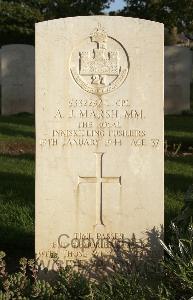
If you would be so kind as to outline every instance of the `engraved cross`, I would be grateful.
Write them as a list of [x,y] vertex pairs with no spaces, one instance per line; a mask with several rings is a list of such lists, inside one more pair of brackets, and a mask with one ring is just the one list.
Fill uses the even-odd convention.
[[96,176],[94,177],[83,177],[79,176],[78,179],[78,185],[82,183],[95,183],[96,185],[96,225],[100,225],[104,226],[103,220],[102,217],[102,211],[103,197],[103,193],[102,188],[104,183],[119,183],[117,184],[121,185],[121,176],[117,177],[103,177],[102,170],[102,161],[104,153],[94,153],[96,157]]

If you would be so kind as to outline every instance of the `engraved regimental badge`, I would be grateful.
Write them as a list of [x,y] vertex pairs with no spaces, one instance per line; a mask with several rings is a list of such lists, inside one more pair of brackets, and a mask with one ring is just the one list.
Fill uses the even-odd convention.
[[125,80],[127,76],[129,68],[129,60],[128,55],[122,44],[118,41],[112,37],[108,36],[105,30],[99,25],[97,29],[87,38],[83,42],[78,45],[80,49],[74,48],[71,56],[70,63],[70,70],[74,80],[81,88],[87,92],[98,95],[109,93],[113,91],[121,86]]

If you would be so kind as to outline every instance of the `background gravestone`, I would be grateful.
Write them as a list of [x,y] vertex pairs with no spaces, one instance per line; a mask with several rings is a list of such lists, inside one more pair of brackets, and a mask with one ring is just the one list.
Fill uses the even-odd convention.
[[3,46],[1,50],[1,109],[2,114],[4,115],[17,114],[15,113],[25,112],[34,113],[35,97],[35,54],[34,47],[30,45],[20,45],[14,44],[12,45]]
[[185,110],[190,110],[190,86],[192,70],[192,52],[188,49],[183,47],[173,46],[166,46],[165,49],[165,114],[178,114]]
[[1,47],[0,50],[0,115],[1,113],[1,79],[2,81],[1,76]]
[[121,241],[131,237],[133,233],[139,238],[147,238],[148,234],[152,236],[163,224],[164,207],[163,194],[163,54],[163,24],[137,19],[118,17],[93,16],[60,19],[36,24],[36,169],[36,252],[40,264],[53,269],[53,258],[57,256],[63,265],[74,263],[77,260],[87,260],[94,254],[110,254],[110,241]]

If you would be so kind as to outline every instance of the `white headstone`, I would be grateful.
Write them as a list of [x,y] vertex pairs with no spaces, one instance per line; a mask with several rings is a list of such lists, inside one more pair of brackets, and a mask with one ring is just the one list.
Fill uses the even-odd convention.
[[183,111],[190,109],[190,87],[192,68],[192,52],[188,48],[176,46],[166,46],[165,49],[165,114],[179,114]]
[[7,115],[14,114],[21,112],[25,112],[34,113],[35,99],[35,52],[34,47],[30,45],[25,45],[13,44],[11,45],[3,46],[1,52],[1,98],[2,105],[1,110],[3,115]]
[[164,208],[163,193],[163,32],[163,24],[139,19],[118,17],[94,16],[59,19],[40,23],[36,25],[36,142],[36,251],[39,261],[51,269],[55,252],[64,266],[78,260],[87,260],[94,254],[109,254],[110,248],[108,242],[130,238],[133,233],[139,238],[147,238],[146,232],[158,229],[163,225]]

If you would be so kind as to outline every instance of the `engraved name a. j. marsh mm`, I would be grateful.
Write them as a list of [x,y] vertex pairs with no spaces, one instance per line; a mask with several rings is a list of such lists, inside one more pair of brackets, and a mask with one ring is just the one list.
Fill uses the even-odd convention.
[[[73,78],[78,85],[84,90],[89,93],[97,95],[101,95],[109,93],[113,91],[121,86],[125,80],[127,76],[129,68],[129,60],[128,55],[126,51],[121,43],[115,39],[107,35],[106,31],[99,24],[97,29],[84,41],[83,46],[81,43],[81,52],[79,49],[75,48],[72,53],[70,61],[70,70]],[[98,44],[95,48],[93,43]]]

